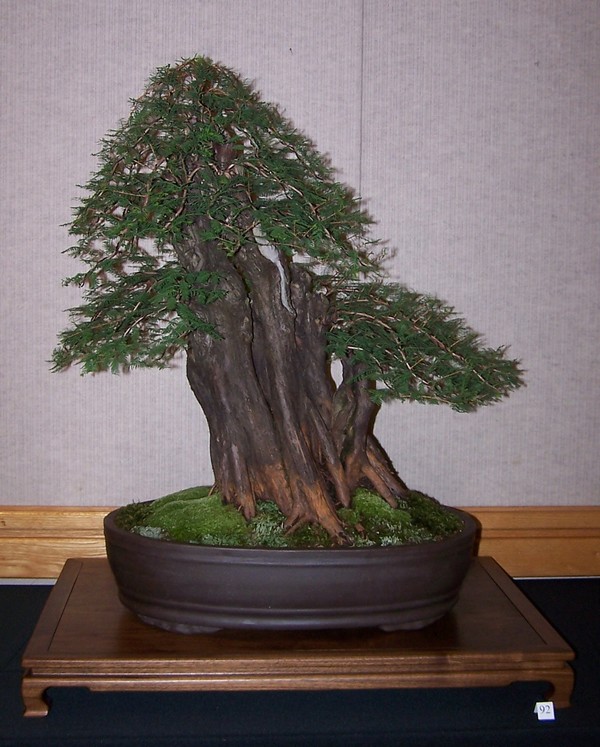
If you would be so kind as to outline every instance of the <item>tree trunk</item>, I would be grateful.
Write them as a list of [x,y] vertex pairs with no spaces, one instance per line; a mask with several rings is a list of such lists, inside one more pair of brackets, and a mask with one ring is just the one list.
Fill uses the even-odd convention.
[[336,391],[326,351],[328,299],[314,289],[310,272],[290,262],[281,252],[251,240],[231,257],[214,242],[201,241],[201,223],[184,246],[178,247],[178,258],[186,270],[209,270],[219,272],[226,295],[208,306],[191,304],[193,311],[218,330],[220,340],[198,331],[190,336],[187,357],[188,381],[207,418],[211,440],[211,458],[216,484],[225,501],[237,505],[248,519],[254,516],[258,500],[273,500],[285,514],[289,531],[307,523],[318,524],[339,541],[344,542],[344,528],[335,508],[349,505],[352,493],[359,484],[369,484],[391,503],[407,489],[394,473],[370,432],[374,411],[365,382],[353,381],[356,373],[346,361],[342,385]]

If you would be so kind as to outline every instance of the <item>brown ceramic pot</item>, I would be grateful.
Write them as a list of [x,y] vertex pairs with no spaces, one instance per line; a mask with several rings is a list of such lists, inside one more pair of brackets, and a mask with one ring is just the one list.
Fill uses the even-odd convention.
[[462,531],[443,540],[412,545],[386,547],[293,550],[281,549],[213,547],[165,541],[141,536],[119,528],[115,522],[116,509],[105,518],[104,527],[108,559],[117,583],[121,602],[145,622],[172,631],[186,633],[211,632],[222,628],[263,629],[307,629],[377,627],[387,630],[422,628],[443,616],[454,605],[471,560],[477,527],[475,520],[468,514],[453,508],[465,524]]

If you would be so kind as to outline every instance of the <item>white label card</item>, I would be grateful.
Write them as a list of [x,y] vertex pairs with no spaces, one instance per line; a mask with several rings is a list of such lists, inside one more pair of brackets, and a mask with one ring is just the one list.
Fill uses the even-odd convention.
[[553,702],[549,701],[547,702],[537,702],[534,709],[534,713],[536,713],[539,720],[555,720],[554,707]]

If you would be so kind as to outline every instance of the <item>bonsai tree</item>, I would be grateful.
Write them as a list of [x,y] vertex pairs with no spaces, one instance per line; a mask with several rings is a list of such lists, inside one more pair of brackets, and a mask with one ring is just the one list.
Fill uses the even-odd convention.
[[[273,501],[285,515],[288,532],[309,523],[323,528],[337,543],[348,541],[340,509],[349,506],[356,488],[367,485],[392,506],[409,492],[373,435],[373,422],[380,404],[395,399],[444,404],[465,412],[500,399],[522,383],[518,363],[507,358],[505,348],[491,349],[443,302],[384,279],[381,252],[369,233],[372,222],[350,190],[336,180],[326,158],[272,105],[264,102],[248,83],[230,70],[201,56],[158,70],[124,122],[103,141],[98,170],[89,181],[69,230],[78,240],[67,252],[83,263],[83,270],[64,282],[84,288],[83,304],[70,310],[71,327],[62,333],[52,361],[57,371],[79,362],[84,372],[120,371],[138,367],[166,367],[180,350],[187,356],[187,379],[208,421],[215,484],[222,498],[251,520],[260,501]],[[340,381],[333,380],[331,367],[334,360],[341,361]]]

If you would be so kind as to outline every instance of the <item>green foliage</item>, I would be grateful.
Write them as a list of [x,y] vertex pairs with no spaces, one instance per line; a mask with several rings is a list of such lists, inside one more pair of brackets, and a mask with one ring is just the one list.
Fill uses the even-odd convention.
[[[273,502],[259,501],[256,517],[247,522],[233,506],[223,504],[218,493],[210,493],[207,488],[199,487],[177,492],[152,502],[131,504],[121,509],[118,518],[120,526],[144,536],[182,542],[215,546],[262,547],[290,549],[331,547],[333,541],[320,526],[306,525],[290,534],[285,530],[285,517]],[[462,522],[436,501],[415,491],[396,508],[392,508],[378,494],[360,488],[354,495],[351,508],[339,509],[351,546],[360,547],[399,545],[431,541],[458,532],[462,527]]]
[[499,399],[523,383],[517,362],[505,358],[505,348],[494,349],[483,346],[478,335],[451,308],[436,298],[416,293],[396,284],[363,283],[351,285],[337,293],[335,303],[335,321],[329,333],[329,350],[331,355],[342,358],[350,353],[360,377],[370,379],[379,386],[371,391],[373,399],[379,403],[393,398],[432,403],[444,403],[459,411],[466,412]]
[[82,362],[84,374],[109,369],[115,372],[135,366],[164,367],[178,350],[183,347],[190,332],[198,330],[217,338],[219,333],[188,307],[191,301],[206,305],[223,296],[223,292],[218,288],[219,279],[214,273],[200,272],[186,272],[176,263],[170,262],[158,268],[141,268],[134,272],[110,277],[106,267],[76,276],[72,282],[85,283],[91,288],[86,294],[86,303],[71,310],[73,327],[60,334],[60,346],[53,352],[54,369],[66,368],[76,358]]
[[331,307],[326,329],[329,357],[349,361],[357,376],[373,381],[372,395],[377,403],[396,398],[429,403],[444,403],[465,412],[503,397],[523,383],[518,363],[507,358],[505,349],[486,348],[478,336],[443,302],[379,280],[380,266],[367,233],[371,222],[348,188],[336,181],[327,160],[273,105],[263,102],[251,86],[230,70],[201,56],[158,70],[124,122],[102,142],[99,167],[86,186],[87,193],[76,210],[70,231],[79,240],[68,252],[85,265],[85,269],[64,282],[84,288],[83,303],[70,310],[71,327],[62,333],[52,359],[55,371],[81,362],[83,372],[118,371],[137,366],[165,367],[194,331],[219,339],[220,331],[203,319],[203,308],[227,296],[218,273],[186,271],[181,260],[193,230],[197,252],[216,246],[231,259],[248,241],[273,244],[290,262],[300,261],[313,276],[313,292],[326,293]]

